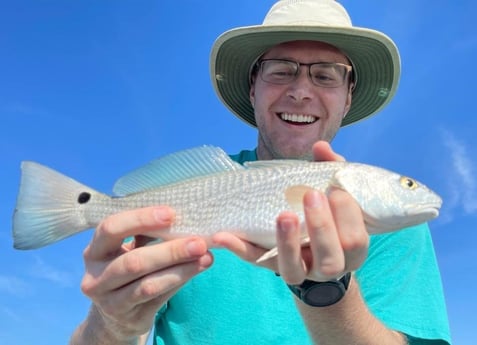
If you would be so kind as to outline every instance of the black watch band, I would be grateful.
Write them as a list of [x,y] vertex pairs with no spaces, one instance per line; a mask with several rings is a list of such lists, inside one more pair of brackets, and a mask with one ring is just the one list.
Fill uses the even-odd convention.
[[289,289],[302,301],[306,304],[315,307],[324,307],[332,305],[341,300],[347,291],[351,278],[351,273],[349,272],[339,279],[336,279],[324,282],[318,282],[309,280],[305,280],[301,285],[288,285]]

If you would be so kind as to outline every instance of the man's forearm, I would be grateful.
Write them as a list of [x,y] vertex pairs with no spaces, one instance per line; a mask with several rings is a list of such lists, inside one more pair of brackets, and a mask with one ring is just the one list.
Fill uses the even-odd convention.
[[101,316],[93,304],[87,318],[74,332],[70,340],[69,345],[146,345],[147,334],[139,337],[138,336],[134,336],[123,338],[119,337],[116,333],[106,327]]
[[407,344],[406,338],[403,334],[389,329],[376,318],[368,309],[360,293],[358,284],[353,277],[347,292],[343,299],[334,305],[327,307],[311,307],[296,299],[297,305],[305,321],[308,330],[314,342],[325,345],[331,344],[334,345],[347,345],[351,344],[362,345],[380,345],[384,344],[393,345],[403,345]]

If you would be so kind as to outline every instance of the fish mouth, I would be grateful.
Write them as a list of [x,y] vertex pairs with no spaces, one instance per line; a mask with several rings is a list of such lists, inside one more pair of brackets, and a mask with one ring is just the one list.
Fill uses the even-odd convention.
[[417,205],[409,207],[406,213],[406,218],[410,221],[399,224],[395,224],[401,228],[408,227],[420,224],[426,222],[430,221],[438,217],[441,204],[437,203],[432,203],[434,204],[429,204]]
[[300,113],[280,112],[282,113],[277,113],[277,116],[283,121],[290,124],[297,125],[309,125],[314,123],[318,121],[319,119],[320,118],[313,115]]
[[411,217],[417,217],[423,219],[423,221],[426,221],[431,220],[437,217],[438,217],[441,205],[441,204],[436,203],[434,204],[423,205],[411,207],[407,210],[407,214]]
[[427,205],[421,205],[409,206],[404,216],[394,217],[390,217],[386,219],[382,219],[376,218],[368,214],[364,213],[364,218],[369,234],[376,234],[389,232],[421,224],[436,218],[439,214],[440,204],[429,204]]

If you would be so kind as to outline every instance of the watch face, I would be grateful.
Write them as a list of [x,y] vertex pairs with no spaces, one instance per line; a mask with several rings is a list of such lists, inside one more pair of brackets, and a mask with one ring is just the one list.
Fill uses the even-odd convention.
[[320,282],[305,280],[301,285],[288,285],[291,291],[303,302],[308,305],[318,307],[324,307],[332,305],[341,300],[345,294],[351,279],[351,273],[348,272],[338,280],[333,280],[325,282]]
[[342,283],[338,281],[330,281],[328,282],[323,282],[319,284],[313,285],[304,291],[302,296],[305,303],[314,306],[328,306],[334,304],[340,300],[344,296],[346,289]]

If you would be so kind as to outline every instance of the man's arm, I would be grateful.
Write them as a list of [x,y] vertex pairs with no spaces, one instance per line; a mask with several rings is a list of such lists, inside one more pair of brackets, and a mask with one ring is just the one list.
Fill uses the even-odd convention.
[[144,334],[140,336],[139,337],[138,345],[146,345],[150,334],[150,331],[149,331]]
[[337,345],[341,344],[370,345],[376,344],[403,345],[408,343],[406,338],[402,333],[388,329],[370,312],[360,294],[358,283],[352,278],[347,292],[341,301],[331,306],[325,307],[314,307],[308,306],[296,298],[296,303],[305,321],[308,330],[313,340],[319,344],[330,344]]
[[142,336],[133,335],[128,337],[118,335],[107,327],[94,304],[91,307],[88,317],[77,328],[74,332],[70,340],[70,345],[93,344],[98,344],[132,345],[146,345],[145,341],[140,341]]

